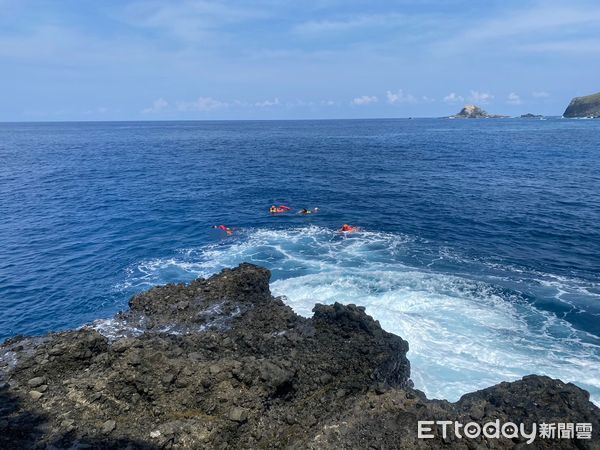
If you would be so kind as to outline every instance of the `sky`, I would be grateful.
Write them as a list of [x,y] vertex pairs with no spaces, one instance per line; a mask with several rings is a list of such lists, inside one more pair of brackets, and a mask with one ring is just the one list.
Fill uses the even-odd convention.
[[528,112],[560,116],[572,97],[600,92],[600,2],[596,0],[541,1],[491,0],[301,0],[0,0],[0,121],[264,119],[435,117],[456,113],[466,104],[478,104],[490,113],[516,115]]

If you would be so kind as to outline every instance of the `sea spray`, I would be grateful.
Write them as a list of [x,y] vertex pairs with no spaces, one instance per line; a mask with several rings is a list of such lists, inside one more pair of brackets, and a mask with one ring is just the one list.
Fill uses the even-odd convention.
[[[568,321],[536,305],[540,276],[552,280],[554,294],[561,297],[570,290],[582,290],[581,280],[557,279],[548,274],[517,272],[519,281],[511,285],[505,280],[517,277],[509,267],[488,266],[478,261],[468,260],[445,247],[436,253],[422,240],[401,234],[366,232],[349,237],[340,236],[335,230],[313,226],[280,230],[260,229],[242,230],[234,241],[180,250],[176,256],[143,261],[132,267],[120,289],[140,289],[174,280],[185,281],[200,276],[207,276],[242,262],[251,262],[269,268],[273,274],[271,289],[274,294],[284,296],[286,302],[299,314],[309,317],[315,303],[359,303],[390,332],[400,335],[410,343],[409,357],[412,363],[412,380],[431,397],[456,400],[466,392],[506,380],[513,380],[530,373],[539,373],[575,382],[590,391],[595,401],[600,401],[600,380],[595,369],[600,362],[600,347],[594,337],[576,329]],[[466,273],[450,269],[450,263],[454,261],[479,267]],[[546,292],[552,287],[543,286]]]

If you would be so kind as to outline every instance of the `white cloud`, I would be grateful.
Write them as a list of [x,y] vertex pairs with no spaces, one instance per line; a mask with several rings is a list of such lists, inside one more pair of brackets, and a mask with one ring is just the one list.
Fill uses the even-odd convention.
[[255,106],[260,108],[276,106],[280,104],[280,100],[277,97],[272,100],[266,99],[268,100],[260,101],[255,103]]
[[523,102],[522,101],[520,97],[517,93],[513,92],[512,92],[508,95],[507,99],[507,103],[510,104],[515,105],[519,105]]
[[391,13],[393,14],[359,15],[340,20],[321,20],[317,21],[313,20],[298,24],[292,29],[295,33],[306,36],[320,35],[324,33],[339,33],[354,30],[373,27],[381,28],[384,27],[394,27],[406,22],[407,17],[401,14]]
[[142,113],[146,114],[153,113],[159,113],[163,111],[167,108],[168,108],[169,104],[167,101],[162,98],[161,98],[154,100],[154,101],[151,107],[146,108],[142,110]]
[[372,96],[362,95],[364,96],[354,98],[351,103],[355,105],[366,105],[378,102],[378,98],[376,96]]
[[133,2],[125,7],[121,18],[130,25],[162,31],[181,40],[187,44],[194,45],[200,43],[204,46],[208,45],[218,36],[223,37],[219,31],[221,27],[242,23],[270,16],[268,10],[255,6],[243,6],[225,2],[205,0],[183,0],[176,2],[150,1],[145,0]]
[[393,92],[388,90],[386,94],[388,104],[407,103],[415,103],[417,100],[413,95],[406,93],[401,89],[395,92]]
[[229,106],[227,102],[220,101],[215,99],[211,97],[200,97],[193,101],[181,101],[177,102],[177,110],[183,112],[190,112],[194,111],[199,112],[209,111],[220,108],[225,108]]
[[110,111],[109,110],[107,107],[101,106],[94,109],[90,109],[83,112],[84,115],[100,115],[105,114]]
[[550,97],[550,94],[548,92],[544,91],[533,91],[530,95],[534,98],[546,98]]
[[464,103],[465,99],[463,96],[459,95],[454,92],[451,92],[451,93],[444,97],[443,100],[444,102],[453,104],[456,103]]
[[547,92],[545,91],[535,91],[531,93],[534,98],[547,98],[551,95]]
[[288,108],[295,108],[300,107],[298,108],[307,107],[312,107],[316,105],[313,101],[308,101],[300,99],[295,99],[297,100],[285,102],[285,106]]
[[[483,44],[488,45],[487,41],[495,40],[499,42],[505,42],[507,38],[518,37],[522,40],[531,38],[537,40],[543,35],[555,38],[559,34],[565,34],[565,30],[596,30],[600,20],[600,9],[595,8],[591,5],[577,5],[573,4],[565,5],[558,2],[545,2],[539,1],[532,7],[517,9],[511,9],[511,13],[488,20],[482,20],[474,27],[466,27],[464,32],[458,34],[455,38],[449,40],[445,43],[456,48],[463,48],[468,44]],[[595,51],[598,46],[593,46]]]
[[491,94],[486,92],[482,92],[471,90],[469,100],[475,103],[486,104],[490,103],[494,98],[494,95]]
[[335,104],[336,103],[332,100],[321,100],[320,103],[321,106],[334,106]]
[[596,54],[600,53],[600,39],[566,39],[562,40],[550,39],[544,42],[538,42],[522,45],[519,47],[523,50],[539,53],[560,53],[572,56],[578,54]]

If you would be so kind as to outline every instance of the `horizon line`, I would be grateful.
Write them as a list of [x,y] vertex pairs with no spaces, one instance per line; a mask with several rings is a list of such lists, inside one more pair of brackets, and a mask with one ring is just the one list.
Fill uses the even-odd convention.
[[[69,120],[35,120],[13,121],[6,121],[0,120],[0,124],[36,124],[69,123],[154,123],[179,122],[282,122],[305,121],[353,121],[376,120],[425,120],[442,119],[457,120],[461,121],[466,120],[494,120],[521,119],[521,116],[492,117],[482,118],[456,118],[449,116],[411,116],[407,117],[374,117],[352,118],[298,118],[294,119],[288,118],[260,119],[111,119],[81,120],[77,119]],[[569,119],[561,115],[539,115],[544,118],[556,118]],[[578,120],[581,118],[572,118]]]

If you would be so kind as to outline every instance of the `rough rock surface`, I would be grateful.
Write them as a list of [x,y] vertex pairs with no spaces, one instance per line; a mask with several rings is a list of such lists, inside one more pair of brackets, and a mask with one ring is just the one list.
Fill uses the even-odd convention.
[[600,93],[575,98],[570,102],[562,117],[571,118],[600,118]]
[[[456,403],[428,399],[411,385],[407,342],[385,331],[360,307],[352,305],[315,305],[313,318],[301,318],[280,300],[272,297],[269,290],[269,271],[245,263],[238,268],[190,283],[157,287],[132,299],[128,311],[115,316],[113,332],[107,338],[91,327],[39,337],[16,337],[0,346],[0,448],[171,448],[194,449],[202,448],[379,449],[408,448],[518,448],[525,445],[523,439],[462,440],[453,436],[443,439],[438,432],[434,439],[417,439],[417,420],[455,420],[485,422],[496,419],[520,423],[545,422],[592,423],[595,439],[600,425],[598,408],[591,403],[587,393],[573,385],[534,375],[512,383],[505,383],[467,395]],[[536,440],[533,448],[593,448],[597,440]]]
[[493,115],[488,113],[481,108],[475,105],[467,105],[458,113],[449,118],[466,118],[470,119],[483,118],[504,118],[508,116],[497,115]]
[[539,115],[531,113],[527,113],[520,116],[520,118],[536,119],[540,119],[544,117],[543,115]]

